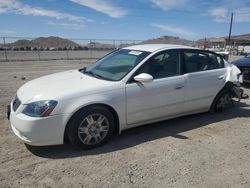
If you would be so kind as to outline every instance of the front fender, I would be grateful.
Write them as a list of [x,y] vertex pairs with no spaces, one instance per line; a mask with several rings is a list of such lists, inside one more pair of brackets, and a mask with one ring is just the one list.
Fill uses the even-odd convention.
[[126,108],[125,97],[125,93],[124,89],[119,89],[117,90],[113,90],[105,93],[101,93],[84,96],[64,101],[60,102],[59,103],[58,110],[59,110],[65,114],[69,114],[66,122],[65,123],[65,128],[67,124],[67,123],[72,116],[78,111],[83,108],[90,105],[98,104],[102,104],[107,105],[113,108],[116,112],[118,116],[120,125],[119,124],[119,129],[120,131],[126,128]]

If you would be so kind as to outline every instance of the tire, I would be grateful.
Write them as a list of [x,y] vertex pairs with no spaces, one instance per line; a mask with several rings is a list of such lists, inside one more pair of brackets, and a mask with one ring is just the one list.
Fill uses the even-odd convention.
[[72,120],[69,124],[68,126],[67,133],[69,140],[70,141],[72,145],[80,147],[83,149],[90,149],[98,147],[106,143],[112,136],[114,132],[114,118],[111,112],[105,108],[101,106],[93,106],[91,107],[85,108],[76,113]]
[[225,89],[221,91],[218,95],[215,100],[215,103],[214,103],[212,111],[217,112],[222,112],[226,110],[231,103],[232,105],[232,93],[227,89]]

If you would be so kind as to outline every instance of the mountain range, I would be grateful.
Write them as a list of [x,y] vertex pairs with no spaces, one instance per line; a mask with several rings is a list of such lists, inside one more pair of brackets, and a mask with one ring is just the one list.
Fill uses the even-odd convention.
[[[9,44],[9,46],[14,47],[29,47],[33,48],[35,47],[46,48],[66,48],[64,47],[70,48],[68,47],[73,48],[81,46],[81,45],[71,40],[58,37],[51,36],[49,37],[41,37],[34,39],[30,40],[22,39]],[[204,41],[204,39],[193,41],[177,37],[171,36],[162,36],[162,37],[150,39],[144,41],[139,44],[178,44],[192,46],[196,46],[202,42],[200,41]],[[90,42],[85,45],[85,46],[89,47],[102,48],[111,48],[114,46],[111,44],[106,44],[105,42],[101,43],[95,42]],[[235,39],[250,40],[250,34],[244,34],[240,35],[233,36],[231,37]],[[128,42],[126,45],[126,40],[125,43],[121,44],[120,43],[120,47],[125,46],[130,44]],[[228,37],[221,37],[217,39],[221,39],[226,38]],[[206,39],[209,40],[209,38]]]

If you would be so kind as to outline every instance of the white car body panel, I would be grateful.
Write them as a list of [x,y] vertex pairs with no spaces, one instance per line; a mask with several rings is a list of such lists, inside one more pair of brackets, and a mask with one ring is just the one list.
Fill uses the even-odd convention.
[[[158,121],[196,112],[202,112],[208,110],[214,98],[223,87],[227,81],[237,82],[238,69],[229,64],[225,61],[226,67],[221,69],[212,70],[201,72],[190,73],[182,75],[159,79],[146,83],[127,83],[142,64],[159,51],[171,49],[196,49],[190,47],[175,45],[140,45],[124,48],[127,49],[153,52],[141,62],[120,81],[108,81],[96,78],[82,73],[77,70],[73,70],[49,75],[30,81],[25,84],[17,91],[17,95],[21,102],[21,104],[15,112],[11,111],[10,118],[11,125],[14,132],[17,136],[25,142],[31,145],[51,145],[62,144],[64,140],[64,134],[66,125],[73,114],[84,107],[94,104],[101,104],[110,106],[117,113],[119,121],[119,131],[144,124]],[[41,100],[57,100],[58,104],[50,116],[44,118],[30,117],[22,113],[25,104]]]
[[206,71],[189,73],[184,75],[185,76],[187,81],[186,85],[185,94],[185,103],[184,108],[185,112],[197,110],[208,110],[215,97],[220,90],[224,87],[225,83],[225,75],[226,77],[227,68],[223,68],[221,69],[210,70]]
[[196,49],[198,48],[188,47],[190,46],[185,46],[173,44],[145,44],[141,45],[136,45],[123,48],[124,49],[132,50],[145,51],[157,53],[158,51],[170,49],[178,49],[182,48],[187,49]]
[[126,100],[127,108],[127,123],[128,125],[132,124],[136,124],[147,121],[154,120],[160,118],[164,116],[170,116],[175,115],[182,112],[184,100],[184,92],[183,88],[185,84],[185,80],[182,75],[173,77],[158,79],[148,83],[143,84],[141,83],[130,83],[126,85],[126,92],[127,102]]
[[85,75],[81,73],[77,70],[64,71],[66,72],[57,73],[35,79],[23,85],[17,92],[17,94],[21,100],[23,105],[35,101],[52,99],[61,101],[79,97],[89,95],[96,93],[100,93],[104,91],[109,91],[114,89],[118,87],[123,87],[119,83],[107,81],[105,80],[97,79],[93,77]]

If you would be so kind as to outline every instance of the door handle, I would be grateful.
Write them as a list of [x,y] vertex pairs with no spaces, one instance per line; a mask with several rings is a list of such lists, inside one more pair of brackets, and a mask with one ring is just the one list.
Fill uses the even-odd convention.
[[225,77],[226,76],[222,75],[217,77],[219,78],[217,79],[221,80],[225,78]]
[[179,85],[174,88],[177,90],[182,89],[184,86],[183,85]]

